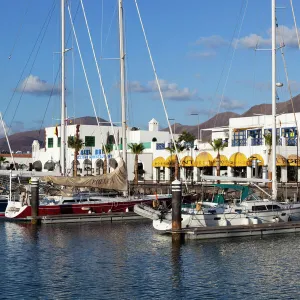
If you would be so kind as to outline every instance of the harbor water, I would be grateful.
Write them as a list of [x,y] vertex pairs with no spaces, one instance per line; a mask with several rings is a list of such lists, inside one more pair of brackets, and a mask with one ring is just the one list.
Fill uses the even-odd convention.
[[37,227],[28,224],[0,222],[0,247],[1,299],[300,299],[300,283],[299,279],[300,269],[300,235],[290,234],[282,236],[272,236],[264,238],[242,238],[200,241],[199,240],[189,241],[181,245],[173,244],[170,237],[157,234],[148,222],[67,224],[44,225]]

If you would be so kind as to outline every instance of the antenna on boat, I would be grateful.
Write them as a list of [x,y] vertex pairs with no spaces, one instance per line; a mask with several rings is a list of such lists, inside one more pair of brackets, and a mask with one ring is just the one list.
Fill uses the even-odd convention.
[[65,51],[66,53],[65,44],[65,0],[61,0],[61,134],[60,132],[61,138],[60,159],[61,173],[64,177],[66,174],[66,140],[65,123],[66,117],[65,106],[66,108],[65,101]]

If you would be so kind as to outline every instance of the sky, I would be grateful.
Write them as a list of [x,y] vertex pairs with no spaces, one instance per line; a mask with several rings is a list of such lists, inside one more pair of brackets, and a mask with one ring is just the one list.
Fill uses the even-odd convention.
[[[125,48],[127,99],[127,116],[129,125],[146,129],[150,120],[154,117],[159,123],[161,128],[167,127],[167,118],[174,122],[186,125],[196,125],[198,121],[203,122],[219,112],[231,111],[237,113],[242,113],[255,104],[271,103],[271,54],[269,50],[271,46],[271,0],[137,0],[152,56],[162,92],[168,116],[165,115],[137,12],[134,0],[124,0]],[[0,110],[4,116],[4,120],[11,133],[20,131],[38,129],[60,123],[60,0],[10,0],[1,2],[0,19],[0,30],[1,42],[0,53],[1,103]],[[118,22],[117,0],[83,0],[113,122],[117,123],[121,121]],[[71,30],[69,14],[66,9],[66,49],[70,49],[66,54],[67,117],[71,118],[94,115],[92,104],[82,68],[78,50]],[[283,50],[293,96],[300,93],[299,63],[300,53],[290,4],[290,0],[277,0],[278,41],[285,44]],[[70,9],[98,116],[108,120],[108,116],[79,0],[69,0]],[[283,63],[282,54],[277,51],[277,80],[285,84],[278,92],[280,101],[287,101],[289,97]],[[300,27],[300,1],[293,1],[298,27]]]

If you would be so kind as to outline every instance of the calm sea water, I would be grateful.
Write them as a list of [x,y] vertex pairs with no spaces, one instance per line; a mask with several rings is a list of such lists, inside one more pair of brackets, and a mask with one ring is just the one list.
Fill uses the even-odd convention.
[[0,299],[242,299],[300,299],[300,235],[291,235],[262,238],[245,238],[226,240],[192,241],[180,246],[173,245],[169,237],[158,235],[152,228],[150,223],[130,222],[126,224],[83,224],[43,225],[38,228],[28,225],[2,222],[0,226],[0,268],[1,280]]

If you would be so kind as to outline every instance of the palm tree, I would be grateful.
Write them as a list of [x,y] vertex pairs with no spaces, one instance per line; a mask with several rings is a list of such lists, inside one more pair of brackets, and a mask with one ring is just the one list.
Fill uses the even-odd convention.
[[180,135],[178,139],[178,142],[182,142],[183,141],[190,144],[194,144],[193,143],[195,140],[196,139],[194,135],[184,130]]
[[2,163],[5,163],[9,161],[7,160],[6,159],[6,158],[2,156],[0,156],[0,168],[2,165]]
[[74,153],[73,170],[73,176],[76,177],[77,175],[77,158],[79,151],[83,146],[84,145],[83,140],[76,136],[69,136],[68,139],[68,147],[74,149]]
[[[175,169],[175,179],[179,179],[179,163],[177,153],[174,152],[176,152],[176,149],[178,153],[182,152],[186,147],[183,145],[182,145],[176,141],[175,140],[176,146],[176,148],[175,150],[175,144],[173,143],[171,143],[170,147],[166,147],[165,150],[169,151],[169,152],[171,156],[175,153],[175,161],[174,167]],[[171,177],[170,179],[172,180]]]
[[[213,151],[217,152],[217,176],[220,176],[220,151],[223,151],[224,149],[227,145],[227,143],[223,143],[222,139],[215,139],[210,143],[211,147],[212,145]],[[219,181],[218,182],[219,184]]]
[[138,184],[138,155],[144,153],[142,152],[146,149],[145,148],[143,144],[144,143],[130,143],[132,144],[128,144],[128,148],[135,154],[135,159],[134,172],[135,176],[134,179],[135,184]]
[[264,135],[265,140],[265,144],[268,148],[268,175],[270,180],[272,177],[272,166],[273,162],[271,158],[272,157],[271,153],[272,155],[272,134],[270,133]]
[[107,172],[107,155],[112,152],[113,148],[113,145],[111,144],[107,144],[102,146],[102,150],[105,156],[103,168],[103,174],[106,174]]

